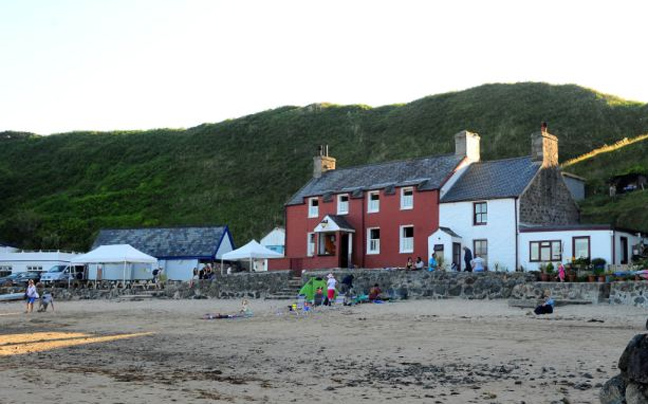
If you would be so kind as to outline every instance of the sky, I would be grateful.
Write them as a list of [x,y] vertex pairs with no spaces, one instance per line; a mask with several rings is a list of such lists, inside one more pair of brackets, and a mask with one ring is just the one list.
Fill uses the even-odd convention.
[[44,135],[79,130],[128,130],[193,127],[206,122],[217,122],[287,105],[303,106],[314,103],[382,105],[410,102],[428,95],[467,89],[486,83],[545,82],[556,84],[576,84],[631,100],[648,102],[648,33],[645,22],[648,11],[647,1],[542,1],[454,0],[450,1],[278,0],[0,0],[0,130],[28,131]]

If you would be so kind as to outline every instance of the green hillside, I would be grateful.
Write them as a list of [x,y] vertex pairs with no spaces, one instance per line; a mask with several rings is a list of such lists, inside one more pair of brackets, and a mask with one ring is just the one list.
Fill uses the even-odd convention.
[[491,84],[459,92],[430,96],[407,104],[377,107],[316,104],[305,107],[285,107],[215,124],[205,124],[186,130],[163,129],[134,132],[80,132],[41,136],[5,132],[0,139],[0,240],[28,248],[62,248],[87,249],[99,228],[112,227],[207,224],[229,224],[237,243],[259,237],[283,220],[283,203],[311,177],[313,156],[318,144],[329,144],[331,155],[337,158],[339,167],[450,152],[454,150],[453,135],[463,129],[479,132],[482,138],[482,157],[486,159],[525,155],[530,152],[530,133],[539,130],[540,121],[548,121],[550,131],[560,137],[561,160],[571,158],[622,138],[648,132],[648,105],[622,100],[573,85],[555,86],[539,83]]
[[580,204],[582,220],[591,223],[611,223],[624,228],[648,231],[648,190],[618,195],[614,198],[609,198],[609,188],[610,178],[616,175],[622,175],[632,173],[641,173],[648,174],[648,136],[644,135],[629,140],[636,142],[626,145],[622,143],[609,148],[613,150],[602,152],[572,165],[565,167],[565,171],[571,172],[587,178],[588,198]]

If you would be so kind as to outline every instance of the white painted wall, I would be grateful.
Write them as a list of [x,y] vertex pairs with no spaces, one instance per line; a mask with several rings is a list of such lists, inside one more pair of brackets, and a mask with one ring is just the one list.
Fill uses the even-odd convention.
[[[488,239],[488,260],[487,265],[489,270],[495,270],[495,264],[499,263],[499,270],[514,271],[516,267],[515,256],[515,243],[516,227],[515,208],[516,200],[512,198],[505,199],[487,200],[488,215],[487,224],[477,226],[473,225],[473,201],[466,202],[440,203],[440,226],[449,228],[462,238],[462,247],[467,246],[474,253],[473,240],[480,239]],[[462,251],[462,271],[463,269],[463,249]]]
[[66,265],[70,263],[71,259],[82,254],[77,254],[77,253],[55,252],[19,251],[21,252],[8,252],[0,253],[0,266],[5,267],[11,267],[12,273],[24,272],[28,271],[28,267],[36,267],[41,268],[42,271],[47,271],[52,267],[56,265]]
[[609,265],[612,261],[612,230],[565,230],[561,231],[549,231],[527,232],[520,233],[519,238],[520,264],[524,267],[525,271],[532,270],[539,270],[539,266],[543,263],[535,262],[530,262],[530,241],[537,241],[560,240],[562,243],[562,263],[570,262],[573,256],[572,243],[573,237],[577,237],[590,236],[590,248],[591,258],[604,258]]
[[222,255],[228,252],[233,251],[233,247],[228,236],[224,234],[223,239],[223,240],[215,256],[218,261],[222,258]]
[[193,269],[196,268],[200,269],[199,263],[197,259],[187,259],[183,260],[160,260],[159,263],[164,270],[168,280],[179,280],[183,281],[190,280],[193,275]]
[[[435,245],[443,245],[443,267],[440,269],[450,270],[452,263],[452,246],[454,242],[461,243],[461,239],[453,237],[449,234],[439,228],[438,230],[428,237],[428,253],[425,265],[427,266],[430,258],[435,251],[434,248]],[[463,253],[461,264],[463,267]]]
[[0,245],[0,254],[3,253],[17,252],[18,250],[18,249],[13,247],[2,245]]
[[615,231],[615,262],[608,262],[608,264],[620,264],[622,257],[621,241],[621,237],[626,237],[628,240],[628,262],[630,263],[633,254],[632,251],[632,246],[639,243],[641,239],[636,233],[631,233],[623,231]]

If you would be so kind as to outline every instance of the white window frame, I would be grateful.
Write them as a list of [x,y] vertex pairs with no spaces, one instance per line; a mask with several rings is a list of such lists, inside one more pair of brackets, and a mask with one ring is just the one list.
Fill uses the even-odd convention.
[[[315,198],[309,198],[308,201],[308,218],[318,218],[319,216],[319,201],[317,197],[313,197]],[[317,202],[317,206],[313,206],[312,204],[315,200]]]
[[[414,227],[413,223],[408,225],[401,225],[399,228],[399,253],[414,253]],[[406,242],[407,239],[403,237],[405,228],[412,228],[412,233],[411,242]]]
[[[350,198],[349,194],[339,194],[337,197],[337,214],[340,215],[345,215],[349,213]],[[340,200],[344,197],[348,198],[347,199],[345,204]],[[344,207],[346,204],[346,209],[342,209],[343,205]]]
[[[376,213],[380,211],[380,191],[370,191],[369,193],[368,191],[367,202],[367,213]],[[372,204],[372,199],[371,199],[373,195],[377,196],[378,198],[375,202],[375,204]]]
[[[315,254],[316,247],[317,245],[314,231],[309,233],[307,233],[307,250],[306,255],[309,257],[313,257]],[[312,238],[312,243],[311,241]]]
[[380,238],[376,239],[372,239],[371,236],[371,232],[372,230],[376,230],[380,231],[380,227],[370,227],[372,228],[367,228],[367,255],[373,255],[380,254]]
[[[414,201],[414,188],[412,187],[403,187],[405,188],[401,188],[400,209],[403,210],[409,210],[413,209]],[[407,191],[411,192],[411,196],[406,199],[405,192],[409,192]],[[409,204],[405,201],[408,201],[409,199]]]

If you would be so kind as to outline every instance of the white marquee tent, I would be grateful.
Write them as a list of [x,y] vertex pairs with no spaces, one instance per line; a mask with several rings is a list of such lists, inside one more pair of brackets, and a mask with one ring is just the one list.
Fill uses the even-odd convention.
[[249,260],[250,264],[250,270],[252,270],[252,260],[262,259],[283,258],[283,254],[281,254],[266,248],[260,244],[254,239],[240,248],[224,254],[223,255],[221,260],[221,271],[223,267],[222,261],[227,260],[231,261],[238,260]]
[[158,259],[138,250],[128,244],[117,244],[115,245],[103,245],[93,250],[88,253],[75,258],[71,260],[72,263],[85,264],[123,264],[123,274],[122,278],[125,282],[126,278],[127,267],[132,270],[132,264],[144,264],[157,265]]

